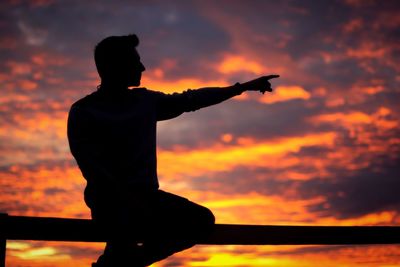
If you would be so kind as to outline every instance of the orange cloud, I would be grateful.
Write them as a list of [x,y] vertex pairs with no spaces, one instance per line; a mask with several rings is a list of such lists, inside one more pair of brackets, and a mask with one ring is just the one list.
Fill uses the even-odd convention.
[[344,113],[336,113],[320,115],[313,117],[312,121],[315,123],[340,123],[344,125],[348,126],[356,124],[364,124],[369,123],[373,120],[372,119],[369,115],[362,112],[354,111],[356,112],[351,112],[346,114]]
[[345,24],[343,28],[345,33],[351,33],[358,30],[362,29],[364,23],[362,18],[356,18],[349,21],[349,22]]
[[399,245],[382,245],[378,246],[332,246],[328,247],[320,246],[197,246],[193,249],[177,254],[168,260],[151,266],[156,267],[162,267],[171,265],[173,263],[180,262],[184,266],[220,267],[221,266],[253,266],[262,267],[266,266],[275,267],[280,267],[284,266],[291,267],[296,267],[301,266],[306,267],[325,266],[329,267],[342,266],[348,266],[350,267],[363,265],[364,266],[397,266],[398,259],[397,252]]
[[258,63],[258,62],[250,60],[242,56],[230,55],[226,55],[222,62],[217,66],[217,70],[222,73],[225,74],[230,74],[238,72],[250,72],[254,74],[261,75],[265,73],[266,73],[265,67]]
[[33,54],[31,57],[31,62],[36,65],[44,67],[49,66],[64,66],[70,62],[71,62],[71,59],[65,56],[66,55],[51,53],[41,53],[37,54]]
[[17,103],[27,103],[30,101],[30,97],[25,94],[21,94],[5,92],[0,96],[0,104],[3,106],[12,102]]
[[380,129],[392,129],[398,126],[399,122],[395,119],[386,117],[392,113],[391,110],[385,107],[380,107],[376,112],[370,115],[360,111],[356,111],[345,113],[340,112],[328,114],[318,115],[310,118],[310,121],[315,124],[328,123],[341,125],[349,129],[353,129],[359,126],[370,124],[374,124]]
[[[2,166],[24,164],[34,164],[41,161],[54,161],[63,160],[71,158],[67,141],[66,128],[67,113],[63,111],[55,111],[48,113],[41,111],[34,111],[41,108],[41,105],[27,103],[29,112],[23,113],[15,113],[11,119],[12,123],[5,123],[0,129],[0,139],[4,142],[2,148],[1,162]],[[24,105],[25,97],[16,95],[16,98],[21,100],[20,106]]]
[[11,74],[16,75],[26,75],[31,73],[32,71],[32,67],[27,63],[13,61],[9,61],[7,62],[6,63],[6,67],[7,65],[10,69]]
[[329,92],[329,96],[325,96],[325,105],[328,107],[334,107],[341,106],[345,104],[351,104],[349,105],[360,104],[371,100],[371,97],[377,94],[384,92],[388,90],[388,88],[382,85],[384,81],[378,80],[374,80],[368,85],[361,84],[353,86],[350,89],[346,94],[336,92],[334,90]]
[[371,43],[361,43],[363,44],[359,47],[355,49],[351,48],[347,49],[347,54],[349,57],[360,58],[380,58],[384,57],[387,53],[387,48],[385,47],[376,47],[375,44]]
[[[77,167],[63,166],[52,167],[39,165],[33,169],[29,169],[14,165],[8,173],[0,173],[3,178],[0,182],[0,191],[3,203],[10,203],[10,210],[5,211],[11,214],[16,215],[47,216],[72,217],[90,217],[89,211],[83,201],[83,190],[85,181]],[[12,203],[20,203],[13,207]]]
[[334,214],[321,216],[318,213],[310,212],[308,208],[313,205],[327,205],[325,196],[320,196],[309,199],[290,198],[286,194],[282,195],[266,195],[254,192],[244,193],[243,194],[237,193],[223,194],[216,191],[212,191],[200,192],[188,189],[173,191],[175,193],[179,193],[211,209],[216,217],[217,223],[275,225],[339,225],[343,226],[360,225],[396,225],[400,223],[400,219],[396,211],[383,211],[346,219],[337,219]]
[[70,255],[66,254],[60,254],[55,248],[51,247],[42,247],[38,248],[35,248],[27,249],[23,251],[12,251],[11,254],[19,258],[28,260],[35,259],[39,259],[44,260],[48,257],[51,257],[52,260],[57,260],[61,259],[64,260],[68,260],[71,258]]
[[[309,119],[309,122],[313,124],[326,124],[341,128],[348,130],[349,137],[352,138],[353,146],[338,146],[332,151],[326,154],[324,160],[330,160],[331,164],[341,168],[345,168],[349,170],[355,170],[369,166],[372,163],[375,156],[379,157],[381,153],[396,156],[396,147],[400,142],[400,138],[390,133],[395,129],[398,128],[399,122],[390,109],[381,106],[375,113],[369,114],[359,111],[353,111],[345,113],[339,112],[314,116]],[[362,160],[356,160],[358,156]]]
[[155,77],[151,77],[151,75],[147,75],[142,78],[142,86],[150,89],[155,90],[161,91],[166,93],[181,92],[190,89],[195,89],[205,87],[221,87],[230,85],[224,80],[214,80],[206,81],[194,78],[183,78],[178,80],[172,81],[166,81],[158,79]]
[[[41,267],[45,266],[58,267],[81,266],[90,266],[93,261],[100,255],[104,247],[104,243],[89,243],[67,242],[53,242],[31,241],[15,241],[9,240],[7,243],[7,259],[6,266],[20,266]],[[82,255],[81,251],[85,251]]]
[[383,91],[384,91],[384,87],[382,86],[367,86],[369,87],[364,87],[360,89],[365,93],[369,95],[374,95]]
[[266,94],[259,98],[259,101],[266,104],[271,104],[279,102],[287,101],[295,99],[301,99],[306,100],[310,99],[311,95],[309,92],[308,92],[303,88],[299,86],[278,86],[273,92],[272,94]]
[[187,170],[199,176],[212,172],[228,171],[238,166],[259,167],[283,167],[294,163],[289,157],[285,157],[286,154],[299,151],[302,147],[319,145],[326,146],[332,146],[336,137],[335,133],[329,132],[327,133],[320,133],[297,137],[282,138],[275,140],[256,142],[243,145],[232,145],[228,147],[217,145],[211,147],[192,150],[159,150],[158,154],[159,170],[160,174],[167,177],[183,177],[187,174]]
[[22,80],[19,82],[19,86],[23,89],[28,91],[36,89],[38,86],[38,84],[37,83],[30,80]]

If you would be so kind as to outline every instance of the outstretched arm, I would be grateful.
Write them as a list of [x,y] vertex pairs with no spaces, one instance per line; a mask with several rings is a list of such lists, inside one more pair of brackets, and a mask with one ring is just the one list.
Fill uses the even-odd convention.
[[241,84],[237,83],[234,85],[226,87],[208,87],[191,90],[190,89],[182,93],[177,93],[169,95],[161,94],[159,98],[158,111],[158,120],[164,120],[173,118],[185,112],[194,111],[207,106],[215,105],[233,97],[239,95],[245,91],[259,91],[263,93],[267,92],[272,92],[272,88],[269,80],[280,77],[278,75],[271,75],[267,76],[263,76],[258,78]]

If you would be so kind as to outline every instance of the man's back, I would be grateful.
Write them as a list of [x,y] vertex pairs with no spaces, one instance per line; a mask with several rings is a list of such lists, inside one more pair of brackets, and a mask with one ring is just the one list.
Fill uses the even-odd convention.
[[157,93],[140,88],[132,90],[127,90],[116,94],[112,94],[99,90],[87,96],[73,104],[70,111],[68,123],[68,136],[71,150],[88,184],[85,194],[85,198],[91,208],[91,201],[96,201],[96,196],[118,193],[119,188],[158,189],[158,183],[156,169],[156,149]]

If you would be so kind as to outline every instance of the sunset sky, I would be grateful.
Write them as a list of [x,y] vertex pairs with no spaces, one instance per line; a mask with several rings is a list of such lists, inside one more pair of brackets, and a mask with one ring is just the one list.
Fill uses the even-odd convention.
[[[2,0],[0,7],[0,211],[13,215],[50,216],[90,219],[90,213],[83,200],[85,182],[69,150],[66,133],[67,114],[72,103],[95,90],[99,82],[93,59],[94,46],[106,36],[136,33],[140,39],[138,50],[147,69],[143,74],[142,87],[169,93],[209,86],[225,86],[270,74],[280,74],[280,78],[272,81],[274,92],[263,95],[256,92],[247,93],[218,105],[191,113],[158,124],[158,172],[162,189],[181,195],[210,208],[214,213],[218,223],[296,225],[400,225],[400,2],[395,0],[269,1],[242,0],[198,1],[110,1]],[[153,267],[192,266],[211,267],[234,266],[400,266],[400,246],[197,246],[159,263]],[[87,267],[101,254],[104,243],[87,243],[7,241],[7,266]]]

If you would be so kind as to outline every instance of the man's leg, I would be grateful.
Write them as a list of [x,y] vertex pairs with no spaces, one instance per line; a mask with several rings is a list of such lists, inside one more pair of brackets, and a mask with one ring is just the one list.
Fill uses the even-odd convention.
[[[120,205],[112,208],[110,212],[103,213],[101,217],[92,213],[93,219],[98,219],[109,224],[109,226],[118,231],[117,235],[126,239],[120,239],[107,243],[104,253],[93,266],[100,267],[107,266],[147,266],[155,262],[162,260],[175,253],[189,248],[193,246],[212,232],[214,227],[215,218],[211,211],[204,207],[190,201],[185,198],[159,190],[151,193],[131,198],[132,204],[128,204],[128,199],[124,204],[122,209]],[[141,246],[137,246],[135,238],[138,232],[147,237]]]
[[142,249],[133,242],[128,240],[124,241],[120,240],[120,241],[111,242],[107,242],[104,252],[98,259],[96,263],[92,264],[93,267],[120,267],[124,266],[135,267],[144,267],[146,266],[144,262]]
[[[130,231],[138,227],[132,226],[131,214],[131,210],[124,205],[108,205],[101,208],[92,209],[92,219],[102,226],[101,228],[113,233],[114,239],[107,242],[103,254],[98,258],[97,262],[92,264],[92,267],[118,267],[122,266],[137,267],[144,267],[143,252],[141,247],[137,245],[136,238],[134,231]],[[142,215],[137,214],[137,218]]]
[[206,208],[179,196],[159,190],[156,195],[152,198],[148,215],[151,220],[150,229],[147,228],[149,238],[143,244],[144,257],[146,260],[146,265],[162,260],[175,253],[189,248],[195,245],[202,239],[211,234],[214,228],[215,218],[211,211]]

